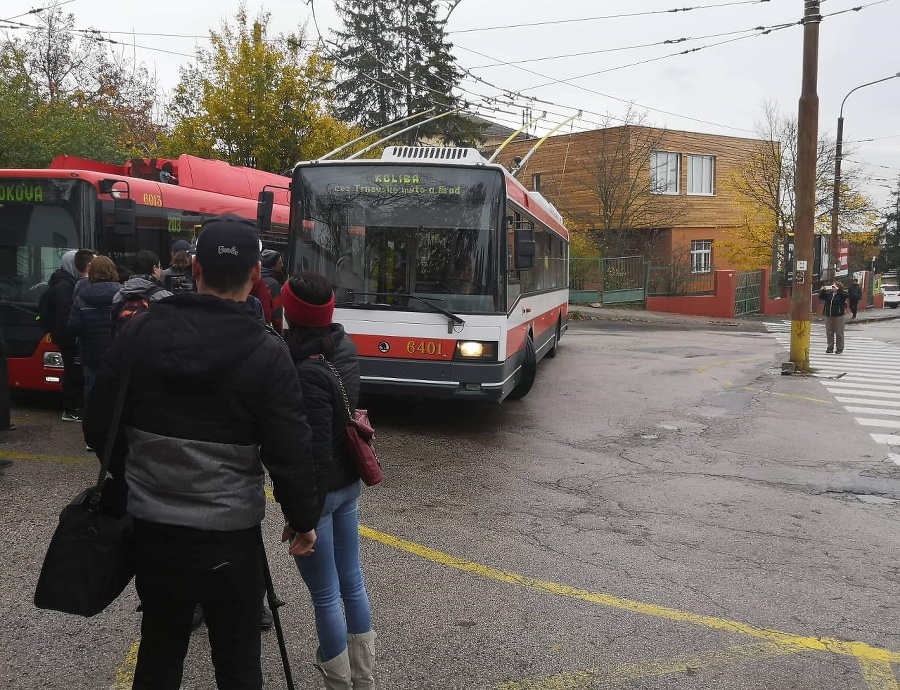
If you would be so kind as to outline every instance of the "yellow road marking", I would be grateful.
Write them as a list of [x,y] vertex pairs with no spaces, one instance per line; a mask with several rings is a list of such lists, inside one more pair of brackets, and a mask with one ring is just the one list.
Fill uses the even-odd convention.
[[829,405],[833,405],[834,401],[807,396],[792,394],[774,392],[766,390],[749,387],[745,387],[742,389],[751,392],[760,393],[772,396],[814,402]]
[[859,659],[859,663],[866,683],[870,689],[876,690],[900,690],[900,686],[888,660],[878,660]]
[[[879,679],[878,670],[891,663],[900,663],[900,653],[873,646],[862,642],[847,642],[833,638],[804,636],[764,628],[726,619],[692,613],[660,605],[646,603],[533,578],[466,560],[360,525],[360,535],[389,546],[456,569],[529,589],[551,593],[599,605],[675,622],[680,622],[760,639],[775,644],[811,651],[825,651],[844,656],[856,657],[864,665],[868,663],[869,674],[865,678]],[[896,678],[893,685],[870,684],[871,690],[896,690]]]
[[[470,561],[361,525],[359,535],[385,545],[455,569],[498,581],[608,607],[675,622],[680,622],[764,640],[759,644],[700,653],[679,659],[650,661],[644,664],[619,664],[604,672],[609,680],[622,680],[674,673],[705,665],[726,664],[742,661],[808,652],[826,652],[858,659],[863,675],[870,690],[900,690],[890,663],[900,663],[900,653],[858,642],[847,642],[832,638],[801,636],[724,619],[692,613],[655,604],[646,603],[533,578]],[[522,685],[502,685],[502,690],[558,690],[580,686],[573,683],[594,671],[568,673],[568,684]],[[129,686],[119,684],[119,678],[132,677],[139,643],[138,639],[133,645],[124,663],[117,669],[115,690],[124,690]],[[272,490],[266,486],[265,491],[268,500],[275,500]]]
[[114,685],[114,690],[130,690],[132,686],[134,678],[134,670],[136,666],[137,657],[140,644],[140,637],[132,645],[123,664],[117,668]]
[[4,458],[31,461],[46,461],[71,464],[80,464],[90,462],[97,462],[96,456],[91,453],[86,453],[84,457],[68,456],[62,456],[39,454],[22,453],[14,451],[0,451],[0,458]]
[[726,667],[736,664],[807,652],[805,647],[763,642],[723,649],[698,652],[675,658],[659,658],[643,662],[614,664],[607,668],[561,673],[543,677],[536,677],[502,683],[497,686],[497,690],[568,690],[606,686],[611,684],[681,673],[690,673],[709,667]]

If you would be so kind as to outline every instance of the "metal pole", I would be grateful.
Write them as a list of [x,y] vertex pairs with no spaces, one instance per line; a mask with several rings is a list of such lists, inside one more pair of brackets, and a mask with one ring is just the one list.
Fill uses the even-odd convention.
[[841,103],[838,120],[835,156],[835,175],[833,197],[833,204],[831,212],[831,228],[830,249],[832,260],[832,280],[837,278],[839,239],[839,220],[842,150],[843,124],[843,108],[850,95],[859,89],[900,77],[900,72],[893,75],[857,86],[847,93]]
[[818,111],[819,101],[817,90],[818,53],[820,14],[820,0],[804,0],[804,26],[802,88],[798,116],[798,155],[795,186],[795,197],[796,201],[795,222],[794,276],[791,300],[791,339],[790,358],[798,371],[807,372],[810,368],[809,361],[812,291],[813,232],[814,228]]
[[833,281],[837,278],[838,260],[839,236],[839,219],[840,197],[842,152],[843,119],[842,114],[838,118],[835,154],[835,165],[833,199],[833,203],[831,215],[831,234],[830,241],[831,263],[831,277]]

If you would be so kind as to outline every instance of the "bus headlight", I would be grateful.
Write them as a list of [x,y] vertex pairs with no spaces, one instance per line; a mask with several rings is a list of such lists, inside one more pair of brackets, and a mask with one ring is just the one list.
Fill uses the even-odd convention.
[[63,369],[64,365],[62,355],[60,352],[53,351],[43,352],[43,366],[48,368]]
[[456,351],[457,358],[468,359],[495,360],[497,355],[497,344],[492,342],[466,341],[458,341]]

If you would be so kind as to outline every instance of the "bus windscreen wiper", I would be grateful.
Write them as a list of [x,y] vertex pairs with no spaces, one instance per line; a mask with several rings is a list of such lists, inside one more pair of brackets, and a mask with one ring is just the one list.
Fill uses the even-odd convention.
[[[379,292],[350,292],[354,299],[354,301],[342,302],[336,304],[336,306],[362,306],[370,303],[360,303],[354,302],[357,295],[365,297],[369,296],[378,297],[384,296],[410,298],[414,299],[426,305],[436,312],[446,316],[450,319],[451,323],[461,326],[465,326],[465,321],[460,317],[452,312],[441,307],[433,303],[430,299],[407,293]],[[378,306],[389,306],[379,304]]]

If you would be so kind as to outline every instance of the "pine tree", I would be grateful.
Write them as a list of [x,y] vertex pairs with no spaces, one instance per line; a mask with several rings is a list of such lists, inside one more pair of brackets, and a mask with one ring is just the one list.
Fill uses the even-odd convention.
[[336,5],[344,28],[336,33],[336,41],[342,48],[336,51],[339,58],[336,68],[340,74],[335,90],[338,117],[347,122],[359,125],[365,130],[378,128],[398,118],[400,102],[395,84],[398,80],[386,65],[391,65],[401,50],[396,27],[398,23],[397,0],[379,2],[372,0],[346,0]]
[[[433,108],[438,112],[459,107],[460,99],[453,93],[462,77],[446,35],[446,20],[438,15],[441,5],[431,0],[345,0],[339,8],[345,27],[336,35],[341,45],[339,69],[345,80],[336,87],[338,101],[344,104],[339,113],[345,120],[373,129],[410,114]],[[456,144],[473,144],[478,142],[479,125],[458,115],[448,117],[412,130],[403,137],[410,144],[436,137]]]

